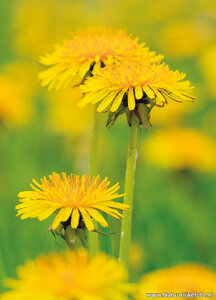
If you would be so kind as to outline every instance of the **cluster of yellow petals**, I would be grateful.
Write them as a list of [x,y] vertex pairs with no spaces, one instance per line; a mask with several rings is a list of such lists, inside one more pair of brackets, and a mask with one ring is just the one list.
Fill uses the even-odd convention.
[[50,90],[53,86],[57,89],[74,86],[80,84],[85,77],[88,71],[94,69],[94,71],[98,70],[104,64],[111,62],[113,58],[121,58],[135,53],[139,54],[148,52],[148,48],[144,48],[144,44],[138,44],[137,39],[132,39],[130,35],[127,35],[125,31],[121,30],[114,30],[110,28],[89,28],[83,31],[79,30],[72,38],[73,39],[64,42],[63,45],[57,45],[54,52],[41,57],[40,62],[45,65],[50,67],[39,74],[39,78],[42,82],[42,86],[49,85]]
[[[179,170],[187,168],[201,171],[210,172],[216,169],[216,145],[214,141],[210,138],[204,134],[194,129],[190,128],[172,128],[154,133],[150,138],[145,141],[145,145],[143,147],[143,160],[147,161],[156,165],[173,170]],[[160,153],[158,153],[158,149],[160,149]]]
[[122,300],[127,300],[127,293],[132,291],[133,285],[127,283],[128,275],[126,270],[118,261],[103,254],[97,254],[92,260],[86,250],[80,250],[76,252],[67,252],[59,254],[42,255],[34,261],[28,260],[25,265],[18,268],[18,279],[6,279],[4,284],[13,290],[4,293],[0,297],[1,300],[9,300],[13,299],[20,300],[60,300],[70,300],[74,299],[79,300],[113,300],[117,299]]
[[[139,287],[135,297],[136,300],[140,300],[149,299],[147,296],[148,293],[159,293],[163,295],[163,293],[181,293],[185,292],[194,293],[204,293],[207,295],[213,292],[213,299],[215,299],[216,287],[216,273],[204,266],[197,264],[185,264],[155,271],[152,272],[143,276],[139,284]],[[180,297],[179,295],[178,299],[185,299],[185,297]],[[197,299],[197,297],[193,297],[189,299]],[[175,297],[171,297],[172,299]]]
[[81,90],[86,94],[79,104],[82,107],[89,103],[94,103],[101,102],[97,110],[101,112],[109,108],[110,112],[115,112],[121,104],[125,95],[126,95],[128,100],[127,103],[129,110],[134,110],[136,105],[136,101],[146,97],[155,100],[157,105],[162,105],[168,102],[169,98],[176,101],[192,101],[196,98],[190,95],[192,87],[189,81],[181,81],[185,78],[185,74],[178,71],[174,71],[170,70],[168,65],[160,62],[160,57],[156,58],[156,63],[152,60],[151,56],[147,55],[125,58],[122,60],[116,60],[113,64],[109,65],[95,73],[93,77],[87,78],[84,85],[81,86]]
[[119,220],[122,215],[118,210],[128,210],[128,205],[112,201],[114,199],[124,196],[123,194],[118,195],[119,183],[117,183],[111,187],[108,187],[110,183],[107,178],[103,179],[98,176],[89,177],[86,175],[80,176],[72,174],[67,176],[65,172],[61,174],[53,173],[48,180],[44,176],[41,180],[41,184],[34,180],[33,181],[34,185],[30,185],[33,191],[28,191],[20,192],[18,196],[22,203],[17,205],[16,208],[18,211],[17,215],[21,215],[21,219],[32,218],[38,218],[40,221],[45,219],[55,212],[57,213],[52,224],[52,229],[56,229],[61,222],[65,222],[71,219],[71,226],[74,230],[79,226],[80,218],[84,221],[86,228],[91,231],[94,230],[94,224],[92,218],[99,222],[104,227],[108,226],[107,222],[100,212],[103,212]]

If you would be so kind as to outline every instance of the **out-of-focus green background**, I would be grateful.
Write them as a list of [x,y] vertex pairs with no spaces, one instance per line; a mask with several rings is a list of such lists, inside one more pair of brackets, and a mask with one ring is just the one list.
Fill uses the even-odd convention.
[[[144,272],[185,262],[198,262],[216,269],[216,237],[215,233],[216,221],[216,173],[216,121],[216,0],[136,0],[94,0],[90,1],[60,0],[12,0],[0,2],[0,35],[1,39],[0,54],[0,278],[15,276],[16,265],[23,264],[27,258],[35,258],[38,254],[67,248],[59,238],[56,243],[52,235],[45,232],[51,220],[41,222],[28,219],[23,221],[15,217],[15,206],[18,202],[17,195],[19,191],[28,189],[32,178],[37,179],[54,171],[59,172],[63,171],[82,174],[88,171],[88,151],[91,122],[91,113],[87,110],[80,112],[73,103],[76,96],[73,91],[47,92],[47,88],[42,88],[37,80],[37,73],[43,69],[38,62],[39,56],[52,51],[53,45],[70,38],[70,32],[90,26],[107,26],[124,29],[147,44],[151,49],[163,54],[170,67],[187,73],[187,77],[195,87],[194,93],[198,98],[197,104],[170,103],[170,108],[156,108],[152,115],[152,128],[147,131],[143,129],[139,131],[137,169],[136,174],[133,225],[133,239],[131,263],[132,279],[138,278]],[[100,175],[109,177],[113,183],[119,180],[123,192],[127,143],[129,130],[123,117],[109,130],[102,126],[101,130]],[[192,127],[198,136],[198,142],[193,142],[193,132],[190,139],[181,140],[176,132],[168,143],[180,144],[172,154],[176,159],[167,166],[163,162],[167,146],[163,147],[156,140],[157,134],[178,127],[188,130]],[[117,256],[118,233],[113,238],[113,249]],[[118,231],[119,225],[116,221],[110,231]],[[149,151],[148,145],[155,136],[155,141]],[[101,123],[105,126],[105,117],[101,116]],[[183,161],[180,167],[177,161]],[[187,158],[189,148],[191,155]],[[161,138],[166,145],[166,139]]]

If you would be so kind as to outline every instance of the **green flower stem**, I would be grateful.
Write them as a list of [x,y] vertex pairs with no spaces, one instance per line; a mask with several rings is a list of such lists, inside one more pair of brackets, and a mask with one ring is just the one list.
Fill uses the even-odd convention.
[[[130,209],[133,209],[133,197],[134,183],[134,179],[136,164],[136,153],[137,133],[137,129],[135,116],[133,116],[130,131],[127,159],[126,173],[125,182],[125,192],[126,194],[124,198],[124,204],[130,205]],[[129,253],[131,238],[131,230],[132,216],[132,212],[123,212],[123,216],[121,228],[120,245],[119,259],[125,266],[129,271]]]
[[[93,118],[92,135],[91,133],[90,148],[89,167],[89,175],[94,176],[96,176],[98,171],[98,154],[99,134],[99,118],[98,114],[96,110],[97,108],[95,104],[95,109]],[[92,256],[98,253],[99,251],[99,238],[98,233],[94,232],[89,232],[88,240],[89,244],[89,251]],[[98,226],[97,226],[96,222],[94,222],[95,225],[95,229],[98,230]]]

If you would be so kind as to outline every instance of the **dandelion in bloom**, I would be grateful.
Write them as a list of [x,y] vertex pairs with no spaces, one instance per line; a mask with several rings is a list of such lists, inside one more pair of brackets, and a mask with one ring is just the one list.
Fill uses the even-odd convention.
[[126,269],[116,259],[110,258],[104,254],[98,254],[91,259],[89,254],[85,250],[81,250],[72,252],[67,252],[59,254],[41,255],[34,261],[30,260],[26,262],[24,266],[20,266],[17,271],[18,279],[5,279],[5,285],[13,290],[11,290],[0,295],[1,300],[19,299],[26,300],[30,299],[37,300],[47,299],[52,300],[69,300],[73,299],[80,300],[115,300],[117,299],[124,300],[128,299],[126,295],[134,290],[134,285],[128,283],[128,275]]
[[191,95],[192,86],[189,81],[183,81],[186,75],[177,71],[170,70],[168,66],[158,61],[154,62],[147,56],[140,56],[133,58],[126,58],[120,62],[116,60],[113,64],[108,65],[104,68],[99,70],[93,77],[87,79],[81,89],[85,94],[84,98],[79,103],[80,107],[84,107],[88,103],[100,103],[97,109],[98,112],[102,112],[109,111],[108,124],[112,124],[119,115],[125,112],[127,113],[129,126],[133,111],[138,118],[140,123],[146,127],[150,126],[149,118],[149,114],[153,106],[162,106],[170,100],[180,101],[192,101],[196,98]]
[[[211,296],[215,295],[216,289],[216,273],[204,266],[197,264],[185,264],[183,265],[175,266],[170,268],[158,270],[145,275],[141,279],[135,297],[136,300],[141,300],[148,299],[147,294],[150,293],[160,293],[163,295],[164,292],[169,294],[171,293],[176,294],[176,293],[180,294],[184,292],[193,293],[204,293],[207,295],[211,292]],[[180,296],[179,295],[177,299],[185,299],[186,295],[187,294]],[[194,299],[197,297],[192,297],[190,298]],[[177,296],[173,295],[172,297],[177,297]]]
[[[148,53],[148,48],[144,48],[144,44],[138,44],[137,39],[133,39],[122,30],[113,30],[110,28],[89,28],[83,31],[79,30],[76,34],[73,35],[72,39],[64,42],[63,45],[58,45],[53,53],[41,57],[40,62],[50,68],[39,74],[39,78],[42,82],[42,86],[48,85],[50,89],[54,87],[57,89],[69,87],[72,87],[81,83],[88,73],[91,75],[93,71],[98,70],[106,64],[111,62],[113,58],[121,58],[130,54],[134,55],[135,54]],[[148,55],[153,56],[152,52]]]
[[[172,128],[157,132],[145,141],[145,145],[143,145],[143,160],[147,161],[156,165],[173,170],[190,169],[198,170],[208,172],[210,172],[216,169],[216,143],[211,139],[209,137],[194,129],[186,128]],[[160,154],[158,154],[158,149],[160,149]]]
[[101,211],[113,217],[118,220],[123,216],[118,210],[128,210],[129,206],[111,200],[125,196],[122,194],[118,194],[119,183],[117,183],[111,187],[108,187],[110,183],[107,178],[103,179],[98,176],[91,177],[86,175],[80,176],[72,174],[68,175],[65,173],[60,174],[54,173],[47,180],[45,176],[42,178],[40,183],[33,179],[33,184],[30,185],[33,190],[21,192],[17,195],[22,203],[17,205],[16,208],[18,211],[17,216],[21,215],[21,219],[32,218],[37,218],[41,221],[49,217],[52,213],[57,213],[52,223],[52,229],[55,230],[59,224],[68,225],[70,224],[73,229],[76,229],[84,226],[90,231],[95,230],[93,219],[100,223],[100,226],[107,227],[108,223],[102,215]]

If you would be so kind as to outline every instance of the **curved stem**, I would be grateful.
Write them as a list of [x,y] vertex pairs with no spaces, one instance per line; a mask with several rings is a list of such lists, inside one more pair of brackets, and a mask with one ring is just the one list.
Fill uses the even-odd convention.
[[[97,174],[98,168],[98,154],[99,134],[99,121],[98,114],[96,110],[97,108],[95,104],[95,109],[93,118],[92,135],[91,133],[90,147],[89,166],[89,175],[94,176],[98,175]],[[89,251],[92,256],[98,253],[99,251],[99,237],[97,233],[95,232],[89,232],[88,239],[89,237]],[[96,223],[94,223],[96,231],[98,227]]]
[[[134,183],[134,179],[136,164],[136,151],[137,133],[137,129],[135,116],[132,117],[132,122],[130,130],[130,134],[129,141],[127,159],[126,173],[125,182],[125,192],[126,194],[124,198],[124,204],[130,205],[130,209],[133,209],[133,197]],[[123,212],[123,216],[121,228],[120,247],[119,259],[126,267],[129,271],[129,253],[131,238],[131,230],[132,216],[132,212]]]

